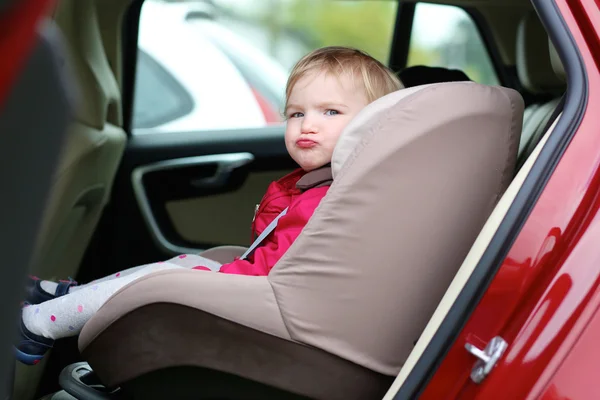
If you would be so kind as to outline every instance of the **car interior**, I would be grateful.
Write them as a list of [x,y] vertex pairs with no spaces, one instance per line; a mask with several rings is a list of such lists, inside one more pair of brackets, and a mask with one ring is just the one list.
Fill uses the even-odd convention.
[[[51,24],[43,24],[35,30],[35,18],[43,14],[43,2],[38,2],[37,7],[29,2],[20,3],[12,9],[0,1],[0,24],[5,30],[0,40],[0,54],[11,56],[3,60],[0,75],[0,174],[0,184],[6,192],[0,198],[0,220],[4,229],[0,230],[0,249],[6,262],[3,275],[7,282],[20,282],[24,273],[32,262],[36,249],[36,237],[41,226],[45,202],[51,188],[51,178],[58,162],[58,153],[73,110],[74,102],[74,87],[70,84],[61,67],[61,41],[59,31]],[[0,367],[0,392],[5,398],[10,398],[13,374],[13,354],[9,346],[3,346],[0,355],[5,360]],[[22,296],[20,285],[7,285],[3,291],[3,301],[10,306],[2,308],[2,320],[15,321],[19,310],[11,305],[20,303]],[[9,344],[14,340],[14,331],[6,328],[2,333],[2,341]],[[10,226],[17,226],[17,229],[6,229]],[[30,145],[37,141],[37,146]],[[40,136],[39,132],[47,133]]]
[[[35,367],[16,364],[12,399],[130,398],[345,399],[395,398],[479,263],[560,118],[564,106],[568,80],[558,52],[529,0],[439,0],[426,3],[458,6],[474,19],[498,77],[499,85],[478,84],[467,72],[447,65],[407,65],[413,19],[418,1],[399,2],[388,63],[408,87],[373,103],[350,124],[336,147],[332,164],[334,184],[299,238],[266,278],[177,271],[156,272],[133,283],[116,293],[86,325],[79,338],[61,342]],[[29,271],[43,279],[73,277],[83,283],[126,268],[165,259],[180,253],[198,253],[223,263],[238,257],[249,244],[248,224],[267,184],[295,168],[283,144],[283,126],[273,124],[260,128],[144,135],[131,135],[139,17],[143,0],[57,0],[49,22],[61,33],[66,55],[63,67],[77,85],[77,107],[63,143]]]

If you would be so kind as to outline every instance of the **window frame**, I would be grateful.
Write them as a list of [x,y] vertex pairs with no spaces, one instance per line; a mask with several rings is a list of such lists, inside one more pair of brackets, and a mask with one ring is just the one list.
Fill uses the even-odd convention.
[[138,44],[138,40],[141,11],[144,0],[133,0],[126,12],[121,26],[122,34],[121,59],[123,60],[122,65],[122,104],[123,128],[128,137],[132,136],[132,127],[135,97],[135,82],[137,66]]
[[388,60],[388,65],[394,72],[398,72],[405,68],[406,68],[410,46],[416,3],[408,3],[398,0],[397,11],[391,44],[390,55]]

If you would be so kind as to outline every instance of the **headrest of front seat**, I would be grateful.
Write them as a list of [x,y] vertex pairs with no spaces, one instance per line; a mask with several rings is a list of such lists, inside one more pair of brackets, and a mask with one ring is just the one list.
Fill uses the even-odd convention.
[[550,55],[548,36],[542,24],[533,10],[523,17],[518,28],[516,49],[517,51],[516,63],[518,76],[520,81],[527,90],[533,93],[546,93],[559,94],[565,91],[565,86],[564,81],[557,76],[553,68]]
[[76,121],[97,129],[102,130],[107,122],[117,126],[122,126],[122,114],[120,106],[121,96],[119,85],[109,63],[104,46],[97,11],[97,5],[91,0],[63,0],[58,3],[54,15],[55,21],[67,39],[67,66],[69,72],[74,74],[81,94],[81,101],[77,104]]
[[457,69],[451,69],[440,67],[435,67],[420,65],[416,65],[404,69],[398,73],[398,76],[406,88],[422,85],[436,83],[451,82],[470,81],[469,77],[462,71]]

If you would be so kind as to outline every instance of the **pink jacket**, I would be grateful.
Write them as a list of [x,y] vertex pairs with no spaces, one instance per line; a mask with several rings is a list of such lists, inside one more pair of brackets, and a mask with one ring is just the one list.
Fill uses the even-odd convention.
[[[236,260],[228,264],[223,264],[218,272],[233,274],[264,276],[268,275],[271,269],[288,249],[298,236],[327,192],[332,181],[330,166],[326,166],[307,173],[299,169],[270,184],[257,209],[252,226],[252,241],[288,206],[287,214],[280,218],[274,231],[266,237],[259,247],[245,260]],[[194,269],[209,270],[205,267],[195,267]]]

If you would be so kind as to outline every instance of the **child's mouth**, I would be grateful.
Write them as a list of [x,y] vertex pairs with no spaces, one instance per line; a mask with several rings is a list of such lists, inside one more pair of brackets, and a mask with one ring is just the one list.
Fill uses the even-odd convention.
[[301,139],[296,142],[296,145],[301,148],[310,148],[314,147],[317,143],[315,141],[308,139]]

